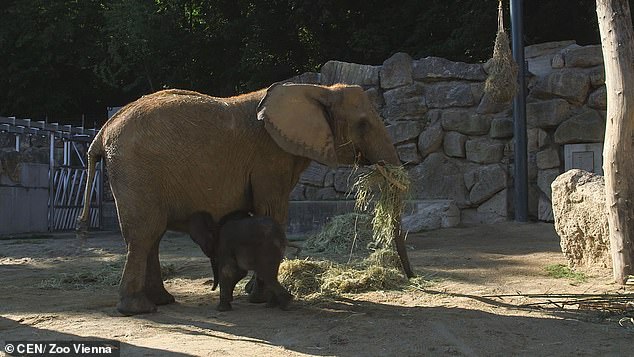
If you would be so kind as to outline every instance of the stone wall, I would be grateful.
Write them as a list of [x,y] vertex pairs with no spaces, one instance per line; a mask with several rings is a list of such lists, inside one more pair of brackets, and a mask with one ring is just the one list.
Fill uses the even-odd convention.
[[[397,53],[378,66],[331,61],[323,65],[319,73],[305,73],[288,81],[325,84],[344,83],[362,85],[383,117],[401,159],[412,179],[411,199],[420,202],[441,202],[444,208],[449,200],[459,209],[461,223],[492,223],[512,218],[513,164],[513,124],[511,103],[495,104],[484,95],[484,82],[487,76],[487,64],[471,64],[451,61],[436,57],[413,59],[405,53]],[[572,40],[527,46],[525,53],[529,71],[527,109],[529,164],[529,214],[535,219],[553,221],[550,183],[564,170],[563,144],[602,142],[605,124],[606,94],[600,45],[578,46]],[[332,201],[353,199],[347,194],[357,175],[350,166],[332,170],[323,165],[312,163],[292,193],[291,201]],[[23,136],[21,153],[28,162],[48,162],[46,138]],[[0,149],[6,154],[13,150],[15,137],[11,134],[0,133]],[[111,197],[106,192],[106,202]]]
[[[415,59],[404,53],[397,53],[378,66],[363,65],[334,61],[327,62],[318,73],[306,73],[289,81],[326,84],[341,83],[356,84],[364,87],[384,119],[400,157],[413,180],[411,198],[417,200],[452,199],[460,210],[462,223],[492,223],[512,218],[513,162],[513,123],[511,103],[495,104],[484,95],[484,82],[487,76],[487,64],[467,64],[434,57]],[[603,142],[605,120],[606,95],[600,45],[578,46],[572,40],[528,46],[525,51],[529,70],[527,108],[529,165],[529,214],[536,219],[552,221],[550,184],[563,170],[563,144]],[[353,169],[346,167],[333,170],[314,162],[301,178],[292,195],[292,201],[351,199],[346,195],[354,179]]]

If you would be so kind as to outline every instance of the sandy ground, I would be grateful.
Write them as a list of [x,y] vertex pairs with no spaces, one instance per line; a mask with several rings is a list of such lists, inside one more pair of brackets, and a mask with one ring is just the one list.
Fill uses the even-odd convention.
[[125,318],[116,312],[117,287],[97,284],[81,286],[56,286],[62,277],[83,272],[101,272],[122,256],[125,248],[121,236],[111,233],[97,233],[83,243],[64,233],[47,238],[25,237],[0,241],[0,351],[7,340],[76,340],[102,338],[121,341],[122,356],[299,356],[420,356],[427,355],[502,356],[525,355],[625,356],[634,354],[634,327],[625,310],[605,311],[605,306],[588,310],[573,304],[564,309],[553,304],[522,306],[549,301],[524,294],[578,294],[633,293],[633,287],[623,288],[612,284],[609,271],[588,271],[586,282],[550,277],[545,272],[545,266],[565,263],[552,224],[505,224],[438,230],[408,237],[407,244],[412,248],[409,252],[415,271],[433,281],[420,289],[347,295],[336,300],[317,302],[296,301],[288,312],[248,303],[242,290],[237,295],[233,311],[220,313],[215,310],[218,296],[208,284],[210,273],[209,262],[187,237],[169,233],[161,244],[161,262],[172,271],[166,282],[167,289],[175,295],[178,303],[160,307],[157,313]]

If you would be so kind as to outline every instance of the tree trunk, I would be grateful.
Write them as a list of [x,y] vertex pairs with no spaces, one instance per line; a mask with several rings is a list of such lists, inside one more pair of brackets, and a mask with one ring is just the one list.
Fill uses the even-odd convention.
[[632,65],[634,58],[634,37],[628,0],[596,0],[596,5],[605,66],[607,95],[607,109],[606,130],[603,155],[603,166],[605,178],[606,199],[614,277],[617,283],[625,284],[629,275],[634,273],[633,265],[634,261],[634,203],[634,150],[633,146],[634,120],[634,69]]

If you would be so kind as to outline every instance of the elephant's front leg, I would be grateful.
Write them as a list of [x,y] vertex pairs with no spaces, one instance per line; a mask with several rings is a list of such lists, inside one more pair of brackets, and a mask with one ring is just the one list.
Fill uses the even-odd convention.
[[159,247],[160,239],[152,246],[147,259],[147,266],[145,284],[145,291],[148,298],[157,305],[164,305],[174,303],[175,299],[165,288],[163,282],[159,258]]
[[[290,182],[284,173],[274,172],[266,170],[256,173],[252,178],[252,186],[254,214],[258,216],[267,216],[272,218],[283,227],[286,227],[290,193],[299,178],[299,174],[308,165],[309,161],[303,162],[297,163],[289,162],[287,169],[292,170],[287,173],[293,177]],[[265,290],[265,284],[261,279],[257,279],[257,275],[255,272],[249,282],[244,288],[249,295],[249,302],[256,303],[262,303],[267,302],[267,298]]]
[[236,260],[228,259],[220,265],[220,300],[216,310],[221,311],[228,311],[232,310],[231,301],[233,301],[233,292],[236,284],[247,275],[247,271],[240,269],[235,261]]

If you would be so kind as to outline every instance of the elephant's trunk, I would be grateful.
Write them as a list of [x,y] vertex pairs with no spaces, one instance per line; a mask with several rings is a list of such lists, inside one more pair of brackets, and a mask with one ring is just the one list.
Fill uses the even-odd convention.
[[405,236],[401,229],[401,217],[399,216],[395,221],[394,233],[395,233],[394,241],[396,246],[397,253],[399,257],[403,270],[405,274],[409,279],[415,276],[411,267],[405,244]]

